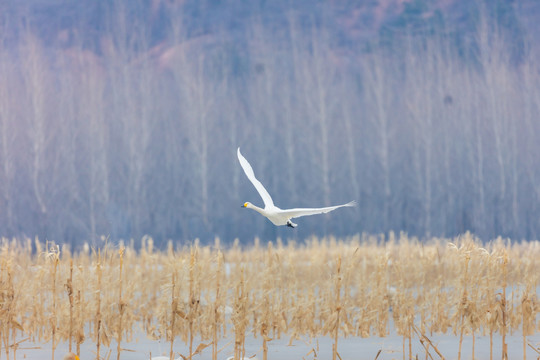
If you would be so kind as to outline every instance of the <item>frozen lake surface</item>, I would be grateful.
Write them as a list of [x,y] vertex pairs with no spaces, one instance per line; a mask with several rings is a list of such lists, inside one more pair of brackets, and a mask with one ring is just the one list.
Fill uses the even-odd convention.
[[[375,337],[363,338],[357,337],[339,338],[338,343],[338,352],[342,360],[377,359],[383,360],[400,359],[408,359],[408,339],[405,343],[405,356],[403,352],[403,338],[395,334],[391,334],[385,337]],[[272,360],[331,359],[333,340],[329,337],[323,337],[316,339],[306,338],[292,341],[288,338],[283,337],[268,342],[268,359]],[[141,360],[148,359],[152,356],[168,355],[170,344],[148,339],[142,334],[131,342],[122,344],[122,348],[128,350],[122,351],[120,359],[127,360]],[[434,334],[430,339],[445,359],[458,359],[459,337],[452,334]],[[52,359],[51,344],[30,344],[24,341],[16,354],[16,359],[41,360]],[[507,336],[508,351],[509,359],[523,359],[523,339],[520,334],[516,333]],[[475,359],[481,360],[490,358],[490,347],[489,336],[477,336],[475,340]],[[262,339],[249,336],[246,339],[246,357],[256,356],[257,360],[262,360]],[[234,345],[234,338],[232,334],[226,339],[222,339],[219,343],[220,352],[217,359],[224,360],[233,355]],[[81,360],[96,359],[96,345],[88,341],[81,345]],[[413,337],[412,342],[412,352],[413,358],[423,359],[430,358],[417,337]],[[464,336],[462,347],[462,360],[473,359],[472,348],[472,336]],[[113,341],[110,348],[101,347],[100,354],[100,359],[116,359],[116,350],[117,344]],[[498,333],[493,336],[493,359],[501,359],[501,337]],[[189,347],[178,339],[174,344],[175,358],[179,358],[180,354],[187,356]],[[211,346],[203,350],[201,354],[193,355],[194,360],[212,360]],[[68,350],[68,343],[62,343],[56,349],[55,358],[60,360]],[[540,345],[540,332],[526,338],[528,343],[538,349]],[[526,353],[526,359],[537,359],[540,355],[527,344]],[[429,353],[433,359],[440,359],[439,355],[430,347]],[[202,342],[195,340],[194,349]],[[1,354],[0,359],[5,359],[5,353]],[[13,359],[12,352],[9,359]]]

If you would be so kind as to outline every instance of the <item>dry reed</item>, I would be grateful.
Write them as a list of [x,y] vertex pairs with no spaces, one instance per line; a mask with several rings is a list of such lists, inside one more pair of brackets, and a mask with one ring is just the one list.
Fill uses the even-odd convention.
[[[214,246],[193,245],[176,249],[170,244],[165,252],[154,251],[152,239],[145,236],[138,251],[133,243],[115,248],[109,244],[93,252],[86,248],[76,254],[52,244],[2,239],[0,243],[0,352],[9,360],[18,348],[17,339],[28,339],[33,342],[52,344],[52,359],[57,344],[62,341],[75,341],[78,355],[82,342],[90,340],[96,344],[97,357],[105,350],[110,353],[110,339],[116,339],[116,359],[121,359],[122,347],[139,325],[149,337],[169,341],[168,357],[174,358],[175,338],[187,344],[189,354],[181,355],[187,359],[209,350],[213,360],[218,358],[218,343],[231,329],[234,333],[234,358],[245,358],[245,342],[248,331],[261,338],[262,359],[268,359],[268,342],[288,335],[291,343],[305,337],[312,339],[328,335],[333,341],[333,359],[339,358],[338,344],[341,336],[385,336],[393,330],[403,338],[403,358],[413,358],[413,344],[419,341],[427,358],[444,357],[428,337],[438,333],[454,333],[459,344],[459,357],[463,352],[463,339],[468,335],[474,340],[470,353],[475,357],[475,337],[489,334],[491,359],[494,353],[493,338],[498,336],[502,339],[501,358],[508,358],[506,335],[519,330],[523,337],[523,353],[527,348],[527,337],[539,329],[536,319],[540,309],[537,293],[540,276],[540,246],[536,243],[513,243],[500,239],[483,244],[469,234],[453,239],[433,239],[423,242],[402,234],[387,238],[359,236],[343,240],[310,238],[302,245],[279,240],[260,247],[258,241],[250,247],[242,249],[238,241],[224,250],[217,240]],[[59,291],[61,281],[66,291]],[[47,291],[42,291],[42,284],[47,284]]]

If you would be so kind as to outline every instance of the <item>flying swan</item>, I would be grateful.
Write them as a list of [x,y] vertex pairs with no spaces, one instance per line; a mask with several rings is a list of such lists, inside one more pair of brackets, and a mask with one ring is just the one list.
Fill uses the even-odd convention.
[[348,203],[341,205],[319,208],[301,208],[287,209],[283,210],[275,206],[269,193],[255,176],[252,168],[248,161],[243,156],[238,147],[237,154],[240,164],[249,180],[251,181],[263,200],[265,206],[264,209],[256,206],[249,202],[244,203],[241,207],[252,209],[258,212],[270,220],[276,226],[286,225],[294,229],[298,225],[294,223],[290,219],[310,215],[327,213],[341,207],[349,207],[356,206],[356,201],[352,201]]

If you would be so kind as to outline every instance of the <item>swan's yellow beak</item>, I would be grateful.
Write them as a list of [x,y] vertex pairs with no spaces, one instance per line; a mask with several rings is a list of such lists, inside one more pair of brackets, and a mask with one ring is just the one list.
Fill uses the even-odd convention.
[[243,208],[247,207],[248,203],[247,202],[243,204],[242,207],[245,207]]

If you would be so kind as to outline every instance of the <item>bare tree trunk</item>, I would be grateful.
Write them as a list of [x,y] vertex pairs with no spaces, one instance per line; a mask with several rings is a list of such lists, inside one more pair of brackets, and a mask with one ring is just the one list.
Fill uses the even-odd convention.
[[353,128],[351,119],[352,119],[350,108],[348,106],[344,106],[344,112],[343,117],[345,125],[347,141],[347,154],[350,178],[351,183],[353,192],[353,197],[360,203],[361,203],[359,186],[356,165],[355,137],[352,135],[356,134]]
[[291,95],[288,91],[286,99],[285,112],[284,118],[285,116],[286,129],[285,133],[286,139],[286,151],[288,174],[288,189],[290,193],[291,204],[298,204],[297,197],[296,185],[295,172],[296,167],[295,160],[295,140],[293,136],[294,132],[293,123],[294,125],[293,106]]
[[389,229],[390,219],[390,201],[391,195],[390,172],[389,135],[388,114],[386,110],[388,105],[386,92],[388,91],[385,74],[384,63],[379,57],[371,58],[368,64],[368,68],[364,71],[368,79],[367,88],[371,89],[371,94],[374,108],[374,118],[379,140],[379,152],[380,162],[382,169],[383,197],[383,220],[382,229]]
[[30,115],[32,125],[29,130],[32,143],[32,150],[33,160],[31,176],[34,193],[37,203],[42,214],[47,212],[46,202],[44,196],[44,190],[43,181],[41,177],[42,173],[46,167],[44,163],[45,148],[46,142],[45,127],[46,111],[45,104],[46,102],[45,95],[47,83],[44,75],[46,71],[44,64],[45,59],[37,39],[28,33],[25,38],[25,52],[24,67],[25,83],[30,90],[30,105],[32,113]]
[[293,93],[298,93],[298,82],[302,77],[301,66],[299,60],[297,31],[294,18],[289,12],[288,18],[289,30],[291,41],[291,52],[293,67],[292,83],[290,85],[290,91],[287,95],[287,99],[286,114],[287,118],[286,122],[287,126],[286,134],[287,152],[287,163],[289,168],[288,181],[291,193],[291,203],[296,204],[298,203],[298,197],[296,192],[297,184],[295,170],[297,166],[295,163],[295,151],[293,133],[294,135],[294,126],[298,124],[296,117],[298,110],[298,105],[293,100]]
[[109,201],[108,171],[107,160],[107,146],[105,136],[104,103],[104,83],[102,80],[98,69],[94,67],[89,67],[82,73],[85,98],[84,110],[87,110],[87,118],[89,126],[88,138],[89,144],[88,151],[90,152],[89,157],[90,178],[89,201],[89,212],[91,239],[94,241],[100,234],[98,234],[98,220],[96,219],[98,215]]
[[432,157],[431,159],[433,149],[432,142],[432,115],[431,113],[426,115],[426,130],[425,147],[424,151],[425,155],[425,194],[424,207],[425,217],[424,234],[429,237],[431,234],[432,220],[431,222],[432,202],[432,191],[431,187],[432,179]]
[[209,203],[210,199],[209,192],[210,183],[209,152],[210,141],[209,136],[209,121],[210,113],[214,105],[212,95],[205,72],[205,58],[201,55],[196,58],[190,58],[183,48],[178,50],[179,62],[174,66],[173,71],[176,83],[184,96],[180,100],[188,134],[186,136],[189,149],[185,146],[180,150],[184,152],[193,151],[195,156],[190,163],[197,176],[189,175],[187,179],[192,179],[189,185],[197,195],[191,198],[199,210],[193,214],[201,217],[206,227],[210,227],[209,216]]
[[204,59],[201,55],[197,60],[196,64],[192,70],[193,78],[188,78],[188,84],[191,88],[192,104],[194,108],[196,122],[194,126],[197,130],[197,135],[198,143],[196,147],[198,154],[200,166],[200,189],[202,218],[206,226],[209,226],[208,215],[209,197],[208,193],[209,183],[208,154],[208,113],[211,106],[210,101],[211,97],[206,88],[207,81],[204,77]]
[[[313,84],[315,93],[314,100],[314,108],[316,111],[320,134],[320,153],[321,173],[323,200],[324,206],[330,206],[330,196],[331,190],[330,186],[329,141],[329,127],[331,107],[330,99],[327,93],[333,84],[334,70],[323,54],[328,53],[321,47],[327,45],[327,33],[319,34],[313,29],[312,37],[314,82]],[[325,216],[324,225],[324,232],[326,235],[327,229],[327,219]]]
[[12,188],[11,185],[14,174],[14,168],[11,139],[13,139],[15,130],[11,125],[10,120],[13,116],[10,106],[10,100],[9,93],[7,88],[9,71],[4,61],[0,61],[0,77],[4,79],[5,83],[0,84],[0,131],[1,145],[0,149],[1,153],[2,173],[0,180],[2,191],[2,195],[4,202],[2,205],[3,211],[6,215],[6,225],[8,234],[12,231],[14,223],[13,220],[13,203],[11,197]]
[[485,205],[484,182],[484,160],[483,147],[482,136],[480,126],[481,119],[477,116],[475,116],[475,126],[476,158],[477,156],[476,165],[476,183],[475,185],[477,193],[478,199],[478,205],[477,215],[474,220],[475,224],[474,225],[477,231],[480,230],[482,233],[485,229],[485,225],[480,225],[485,223]]

